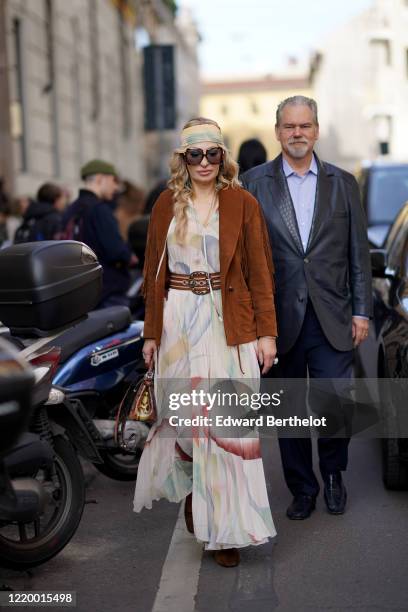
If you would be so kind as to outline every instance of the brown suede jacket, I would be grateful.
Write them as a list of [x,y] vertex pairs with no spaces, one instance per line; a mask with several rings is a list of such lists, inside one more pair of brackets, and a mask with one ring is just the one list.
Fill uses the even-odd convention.
[[[219,236],[222,303],[225,334],[228,345],[237,345],[252,341],[261,336],[277,336],[277,329],[274,300],[274,269],[269,239],[261,208],[256,199],[248,192],[241,188],[226,188],[219,191]],[[166,251],[156,278],[161,256],[164,250],[168,229],[173,216],[172,192],[168,189],[161,194],[153,208],[150,221],[146,248],[143,293],[146,301],[144,331],[144,337],[155,339],[158,346],[161,340],[163,321],[163,306],[166,295],[167,261]]]

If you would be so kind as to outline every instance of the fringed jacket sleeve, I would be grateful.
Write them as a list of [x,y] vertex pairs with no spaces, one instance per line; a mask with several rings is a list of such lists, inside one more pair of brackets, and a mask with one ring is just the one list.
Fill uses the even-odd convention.
[[274,298],[275,288],[274,276],[275,272],[270,241],[264,217],[260,205],[253,196],[247,194],[248,198],[252,200],[248,217],[245,224],[245,245],[248,273],[247,283],[251,294],[254,310],[258,337],[265,336],[278,336]]
[[153,208],[149,224],[145,252],[145,256],[143,272],[143,282],[141,290],[145,303],[144,338],[155,338],[155,281],[158,264],[155,221],[156,217],[155,212],[155,206]]

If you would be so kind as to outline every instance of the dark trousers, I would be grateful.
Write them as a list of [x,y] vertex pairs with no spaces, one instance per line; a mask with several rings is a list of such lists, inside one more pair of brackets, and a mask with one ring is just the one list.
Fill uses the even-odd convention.
[[[333,348],[327,340],[320,325],[311,302],[308,301],[304,322],[298,338],[292,349],[286,355],[278,355],[279,363],[273,375],[284,378],[306,378],[309,373],[309,379],[350,379],[352,373],[353,351],[339,351]],[[297,438],[285,437],[280,437],[279,441],[285,479],[288,487],[293,495],[302,494],[317,496],[320,488],[313,470],[312,457],[312,442],[310,437]],[[343,471],[347,468],[349,437],[318,437],[318,445],[319,465],[323,480],[330,472]],[[304,394],[300,399],[306,410],[306,398]],[[309,400],[312,405],[311,398],[309,394]]]

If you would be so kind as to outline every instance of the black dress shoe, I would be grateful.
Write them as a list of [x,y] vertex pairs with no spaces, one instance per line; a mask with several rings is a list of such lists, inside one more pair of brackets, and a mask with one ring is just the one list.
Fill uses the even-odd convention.
[[299,494],[294,497],[292,504],[288,508],[286,513],[288,518],[292,520],[302,520],[308,518],[311,514],[315,507],[315,497],[309,495],[303,494]]
[[339,472],[329,474],[326,479],[325,477],[324,497],[329,513],[334,514],[344,514],[347,496],[346,488],[343,483],[340,471]]

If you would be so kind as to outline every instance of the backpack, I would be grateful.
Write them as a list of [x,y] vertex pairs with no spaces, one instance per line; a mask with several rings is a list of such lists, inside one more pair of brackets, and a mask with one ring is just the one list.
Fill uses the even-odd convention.
[[15,233],[14,240],[15,244],[27,242],[32,242],[37,241],[44,240],[43,227],[42,229],[41,219],[32,217],[24,221],[17,229]]
[[82,242],[84,242],[84,218],[80,211],[78,214],[71,216],[63,229],[58,235],[58,240],[72,240]]

